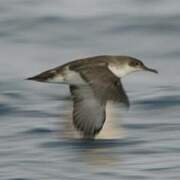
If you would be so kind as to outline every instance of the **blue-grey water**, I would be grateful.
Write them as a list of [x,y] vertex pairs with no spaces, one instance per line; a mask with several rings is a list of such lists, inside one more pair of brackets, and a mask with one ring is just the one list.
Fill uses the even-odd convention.
[[[75,179],[79,180],[94,179],[106,179],[139,180],[143,179],[158,180],[180,180],[180,175],[180,0],[153,0],[149,1],[143,0],[88,0],[50,0],[0,0],[0,7],[0,180],[65,180]],[[27,77],[77,58],[91,56],[101,54],[122,54],[133,56],[140,59],[149,66],[158,69],[159,75],[141,72],[125,77],[123,83],[131,101],[131,107],[128,112],[123,112],[122,123],[128,133],[126,139],[86,141],[75,139],[65,139],[61,137],[65,109],[64,105],[68,100],[68,87],[64,85],[43,84],[23,80]]]

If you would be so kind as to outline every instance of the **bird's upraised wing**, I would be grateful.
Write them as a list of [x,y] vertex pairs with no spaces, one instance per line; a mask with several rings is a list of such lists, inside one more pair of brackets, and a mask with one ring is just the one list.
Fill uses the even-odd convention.
[[110,100],[119,103],[123,103],[127,106],[129,106],[129,101],[127,96],[124,90],[119,78],[117,77],[106,67],[100,66],[96,67],[92,67],[77,69],[83,79],[87,82],[87,85],[70,85],[70,89],[73,99],[74,104],[73,107],[73,122],[75,127],[86,137],[93,138],[102,128],[105,121],[105,115],[106,117],[105,109],[107,101]]

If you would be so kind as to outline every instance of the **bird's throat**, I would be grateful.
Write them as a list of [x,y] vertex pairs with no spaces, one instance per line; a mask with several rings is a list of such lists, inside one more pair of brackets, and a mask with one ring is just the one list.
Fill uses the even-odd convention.
[[108,67],[113,73],[114,74],[118,77],[120,78],[132,72],[133,72],[133,68],[132,70],[129,66],[123,66],[109,65]]

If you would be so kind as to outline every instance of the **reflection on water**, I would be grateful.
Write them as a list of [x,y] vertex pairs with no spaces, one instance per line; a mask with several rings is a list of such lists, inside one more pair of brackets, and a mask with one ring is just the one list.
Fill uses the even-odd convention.
[[116,165],[114,164],[121,161],[119,161],[120,156],[118,154],[112,153],[112,149],[119,146],[118,142],[114,142],[106,140],[100,140],[98,141],[83,141],[75,147],[76,151],[77,156],[78,154],[78,159],[81,159],[83,163],[88,164],[86,165],[91,165],[91,167],[96,168],[108,168],[108,166]]
[[[64,140],[60,140],[43,144],[42,147],[49,148],[55,148],[60,149],[63,147],[71,150],[74,155],[75,153],[76,158],[87,165],[91,165],[94,168],[104,168],[110,166],[116,165],[116,164],[121,162],[121,155],[119,151],[120,149],[124,150],[122,149],[127,146],[131,147],[132,146],[140,145],[144,141],[138,141],[127,139],[122,140],[104,139],[91,140],[77,139],[68,139]],[[117,147],[118,151],[116,149]],[[123,151],[121,152],[124,153]]]
[[79,157],[85,159],[86,157],[86,163],[87,163],[96,167],[96,166],[98,167],[102,167],[100,168],[105,167],[103,168],[114,165],[114,163],[119,162],[117,163],[121,162],[119,160],[119,156],[115,155],[116,154],[111,154],[111,151],[108,151],[109,148],[98,148],[94,149],[89,149],[82,152],[81,153],[81,157]]

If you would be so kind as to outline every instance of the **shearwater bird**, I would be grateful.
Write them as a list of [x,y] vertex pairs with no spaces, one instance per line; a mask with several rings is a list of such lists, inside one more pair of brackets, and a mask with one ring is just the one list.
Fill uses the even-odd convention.
[[157,70],[146,67],[143,62],[135,58],[127,56],[116,56],[105,55],[101,56],[98,56],[75,60],[65,64],[41,73],[35,76],[28,78],[28,80],[33,80],[41,82],[55,83],[64,84],[69,84],[70,90],[72,96],[73,102],[73,122],[74,126],[84,138],[88,138],[93,139],[101,130],[103,126],[106,119],[106,104],[110,101],[116,104],[122,103],[128,107],[129,107],[129,100],[123,87],[121,83],[121,78],[126,75],[133,72],[142,70],[149,71],[154,73],[158,73]]

